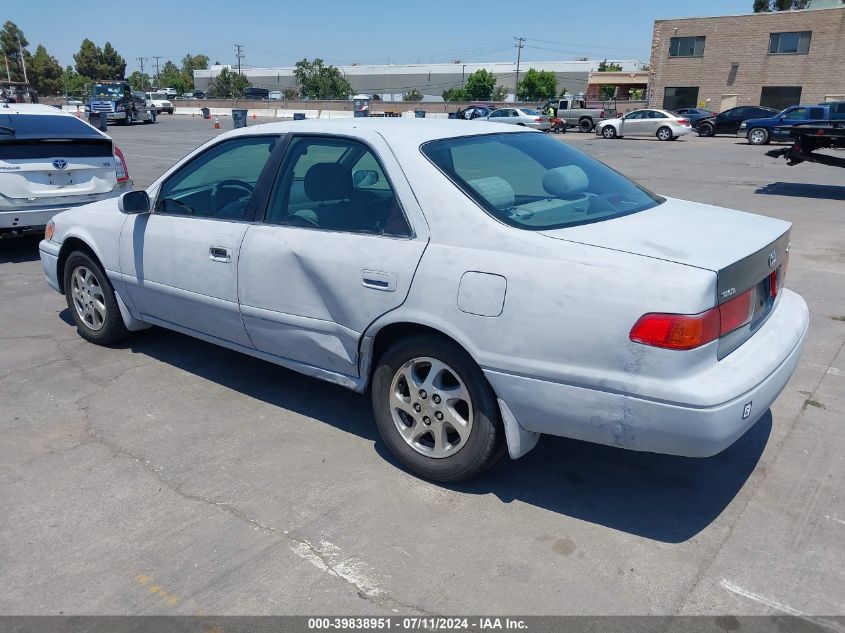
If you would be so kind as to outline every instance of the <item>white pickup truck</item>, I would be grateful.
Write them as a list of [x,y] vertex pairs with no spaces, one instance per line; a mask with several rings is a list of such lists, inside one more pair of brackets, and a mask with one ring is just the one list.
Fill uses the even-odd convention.
[[600,120],[607,118],[612,118],[616,114],[615,110],[587,108],[584,99],[565,98],[546,102],[541,108],[542,114],[547,114],[550,106],[555,112],[555,118],[561,119],[561,124],[567,127],[577,127],[582,132],[591,132]]
[[158,114],[165,112],[172,115],[174,111],[174,108],[172,102],[168,98],[167,94],[163,92],[147,92],[147,99],[156,110]]

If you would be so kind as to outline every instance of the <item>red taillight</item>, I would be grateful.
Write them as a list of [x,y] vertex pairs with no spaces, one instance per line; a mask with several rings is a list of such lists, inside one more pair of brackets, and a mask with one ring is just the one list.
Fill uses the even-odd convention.
[[115,170],[116,177],[119,184],[129,180],[129,174],[124,157],[120,149],[114,146]]
[[605,113],[603,109],[601,111],[600,109],[599,118],[601,119],[605,118]]
[[541,118],[536,118],[535,121],[539,123],[544,122],[545,119]]
[[685,119],[678,119],[678,124],[684,125],[688,125],[689,123],[689,121]]
[[676,350],[687,350],[697,348],[718,338],[720,325],[718,309],[714,309],[695,315],[666,314],[652,313],[644,315],[639,319],[630,332],[630,340],[647,345]]
[[752,288],[737,297],[710,310],[694,315],[651,313],[643,315],[634,326],[629,335],[631,341],[661,348],[679,350],[690,350],[711,342],[750,322],[753,314],[757,288]]

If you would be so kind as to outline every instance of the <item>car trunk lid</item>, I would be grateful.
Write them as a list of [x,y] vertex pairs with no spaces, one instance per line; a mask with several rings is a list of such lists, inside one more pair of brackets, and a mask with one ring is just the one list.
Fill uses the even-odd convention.
[[746,325],[720,339],[718,356],[722,358],[747,340],[766,319],[783,284],[788,256],[791,224],[785,221],[713,206],[667,198],[664,203],[651,209],[601,222],[541,232],[546,236],[678,263],[712,271],[717,274],[717,290],[713,306],[723,304],[750,290],[753,294],[751,319]]

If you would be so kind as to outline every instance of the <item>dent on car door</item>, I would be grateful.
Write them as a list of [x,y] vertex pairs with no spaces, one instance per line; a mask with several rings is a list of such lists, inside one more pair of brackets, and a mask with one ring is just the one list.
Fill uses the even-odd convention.
[[218,143],[182,166],[159,187],[153,213],[128,217],[121,234],[121,268],[130,300],[143,319],[166,326],[175,326],[241,345],[251,346],[240,317],[237,292],[237,264],[242,240],[251,217],[253,192],[277,142],[277,136],[238,137]]
[[291,361],[347,376],[358,377],[358,345],[363,332],[375,319],[403,303],[427,241],[424,235],[414,234],[403,207],[413,203],[408,184],[391,154],[382,150],[378,159],[372,147],[350,139],[321,136],[299,136],[292,139],[268,201],[263,224],[256,223],[247,230],[239,264],[239,293],[244,324],[256,349]]

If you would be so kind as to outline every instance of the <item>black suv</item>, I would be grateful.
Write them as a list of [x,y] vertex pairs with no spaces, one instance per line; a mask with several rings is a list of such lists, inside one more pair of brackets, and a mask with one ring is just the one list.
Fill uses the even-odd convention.
[[729,109],[715,116],[699,120],[694,126],[695,131],[701,136],[713,136],[717,134],[725,134],[736,135],[743,121],[755,118],[770,118],[779,112],[771,108],[758,106],[738,106]]

